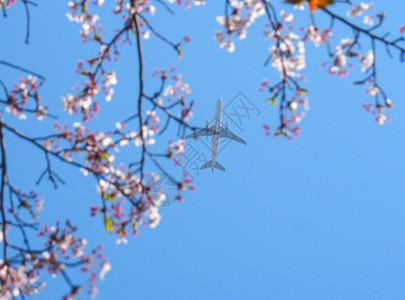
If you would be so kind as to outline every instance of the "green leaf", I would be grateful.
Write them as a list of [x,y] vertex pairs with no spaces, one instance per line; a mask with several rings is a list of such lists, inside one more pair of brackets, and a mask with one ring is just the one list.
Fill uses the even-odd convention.
[[103,196],[106,201],[110,200],[115,201],[118,199],[114,196],[110,194],[104,194]]
[[277,105],[277,102],[275,98],[270,98],[265,101],[268,103],[272,103],[274,107],[275,106]]
[[108,163],[111,163],[111,160],[110,162],[109,156],[107,152],[103,152],[102,151],[101,156],[106,159]]
[[305,96],[305,95],[308,90],[304,88],[301,88],[300,90],[301,96]]
[[105,220],[105,227],[108,232],[113,232],[112,225],[112,220],[110,218],[106,217],[105,216],[104,222]]

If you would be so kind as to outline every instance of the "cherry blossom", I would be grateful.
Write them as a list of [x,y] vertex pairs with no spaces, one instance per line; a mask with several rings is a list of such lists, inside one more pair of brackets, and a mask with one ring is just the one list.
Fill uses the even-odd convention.
[[313,24],[309,24],[308,28],[304,29],[305,35],[303,39],[303,41],[309,41],[313,43],[317,47],[318,47],[323,43],[328,43],[331,35],[331,31],[328,29],[323,30],[319,28],[316,28]]
[[281,16],[284,20],[284,22],[291,23],[295,22],[294,21],[294,16],[291,12],[290,14],[287,13],[283,10],[281,10],[280,13]]
[[373,50],[370,50],[362,57],[361,62],[361,71],[364,72],[373,66],[374,62],[374,54]]
[[374,24],[374,20],[372,16],[366,15],[365,17],[364,15],[363,22],[365,24],[371,26]]
[[369,10],[372,9],[372,4],[368,4],[364,2],[362,2],[358,5],[353,4],[351,9],[345,14],[350,17],[361,16],[363,13],[364,12]]
[[175,142],[171,142],[166,149],[166,153],[167,152],[169,157],[172,157],[172,154],[178,155],[182,155],[184,151],[184,139],[181,139]]
[[379,88],[376,86],[372,86],[374,85],[370,86],[368,90],[367,89],[367,94],[373,96],[377,95],[379,91]]

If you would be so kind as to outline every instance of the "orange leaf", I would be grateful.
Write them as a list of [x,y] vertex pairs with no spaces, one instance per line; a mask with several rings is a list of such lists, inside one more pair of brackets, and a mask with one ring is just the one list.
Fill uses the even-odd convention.
[[321,7],[326,7],[328,5],[333,3],[335,1],[331,0],[309,0],[309,6],[311,11],[312,11],[316,8]]
[[[331,4],[334,3],[334,0],[307,0],[307,1],[309,4],[310,10],[312,11],[317,8],[320,7],[326,7],[326,6]],[[284,0],[284,2],[294,4],[300,4],[306,0]]]

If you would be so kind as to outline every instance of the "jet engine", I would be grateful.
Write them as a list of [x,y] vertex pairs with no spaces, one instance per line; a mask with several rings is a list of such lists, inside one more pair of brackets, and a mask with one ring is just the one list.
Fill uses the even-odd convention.
[[209,127],[210,121],[207,120],[206,123],[206,127]]
[[226,122],[225,124],[225,128],[228,129],[229,127],[229,122]]

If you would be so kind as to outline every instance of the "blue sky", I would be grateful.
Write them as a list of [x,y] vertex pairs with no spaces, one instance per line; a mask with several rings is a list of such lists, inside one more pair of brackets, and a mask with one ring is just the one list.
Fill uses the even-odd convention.
[[[24,145],[10,137],[7,146],[10,151],[10,175],[22,185],[37,189],[47,201],[41,222],[68,218],[80,228],[79,234],[88,238],[90,245],[103,244],[113,267],[99,287],[99,299],[217,299],[221,298],[324,299],[401,299],[405,292],[405,225],[404,216],[405,144],[404,140],[405,118],[403,64],[386,56],[379,46],[379,78],[396,107],[388,113],[393,122],[381,127],[360,106],[372,100],[361,87],[352,86],[360,71],[341,79],[328,75],[319,65],[327,59],[325,50],[308,47],[306,75],[311,109],[302,123],[301,137],[293,141],[265,137],[261,127],[262,123],[277,124],[277,110],[265,102],[267,95],[256,91],[262,79],[278,80],[278,75],[268,67],[262,67],[268,55],[268,46],[261,36],[262,20],[250,27],[247,39],[236,44],[236,50],[232,55],[219,48],[213,38],[213,30],[219,28],[214,17],[223,13],[223,1],[210,1],[206,6],[185,11],[178,9],[174,18],[158,7],[157,16],[152,19],[155,27],[175,41],[190,34],[192,41],[184,47],[184,57],[178,62],[176,53],[153,38],[145,42],[146,69],[150,74],[154,68],[175,66],[192,88],[191,98],[197,102],[193,124],[200,126],[213,117],[217,98],[222,97],[225,105],[242,91],[261,111],[243,124],[243,133],[231,123],[231,129],[247,141],[248,146],[232,143],[222,151],[218,160],[226,169],[225,173],[207,170],[195,178],[197,191],[186,194],[185,201],[161,209],[162,221],[156,229],[142,228],[139,237],[129,239],[128,245],[115,245],[115,238],[104,231],[101,220],[89,218],[89,205],[98,203],[94,180],[81,176],[75,169],[56,164],[67,184],[54,191],[47,181],[36,187],[35,181],[45,164],[42,155],[34,151],[28,156]],[[60,97],[81,79],[72,72],[78,60],[90,56],[96,48],[79,42],[79,25],[70,23],[64,15],[67,10],[65,1],[49,2],[32,10],[32,32],[30,45],[24,45],[23,9],[20,3],[10,10],[8,20],[0,19],[0,57],[46,75],[47,80],[42,89],[43,98],[55,112],[61,109]],[[100,116],[90,124],[101,127],[113,124],[131,108],[136,94],[136,60],[134,47],[121,47],[122,54],[116,66],[118,82],[112,103],[102,102]],[[381,32],[390,31],[395,36],[404,21],[405,4],[397,1],[376,1],[376,10],[385,9],[388,21]],[[61,281],[50,279],[40,299],[53,299],[68,289]],[[111,5],[107,3],[101,20],[109,33],[120,22],[109,13]],[[19,75],[1,66],[0,71],[10,83]],[[298,22],[308,23],[310,18],[304,13],[297,13]],[[350,32],[337,27],[336,37],[350,36]],[[193,145],[209,156],[209,150],[196,140]],[[27,131],[32,130],[28,122],[19,126]],[[125,154],[136,158],[136,148]]]

